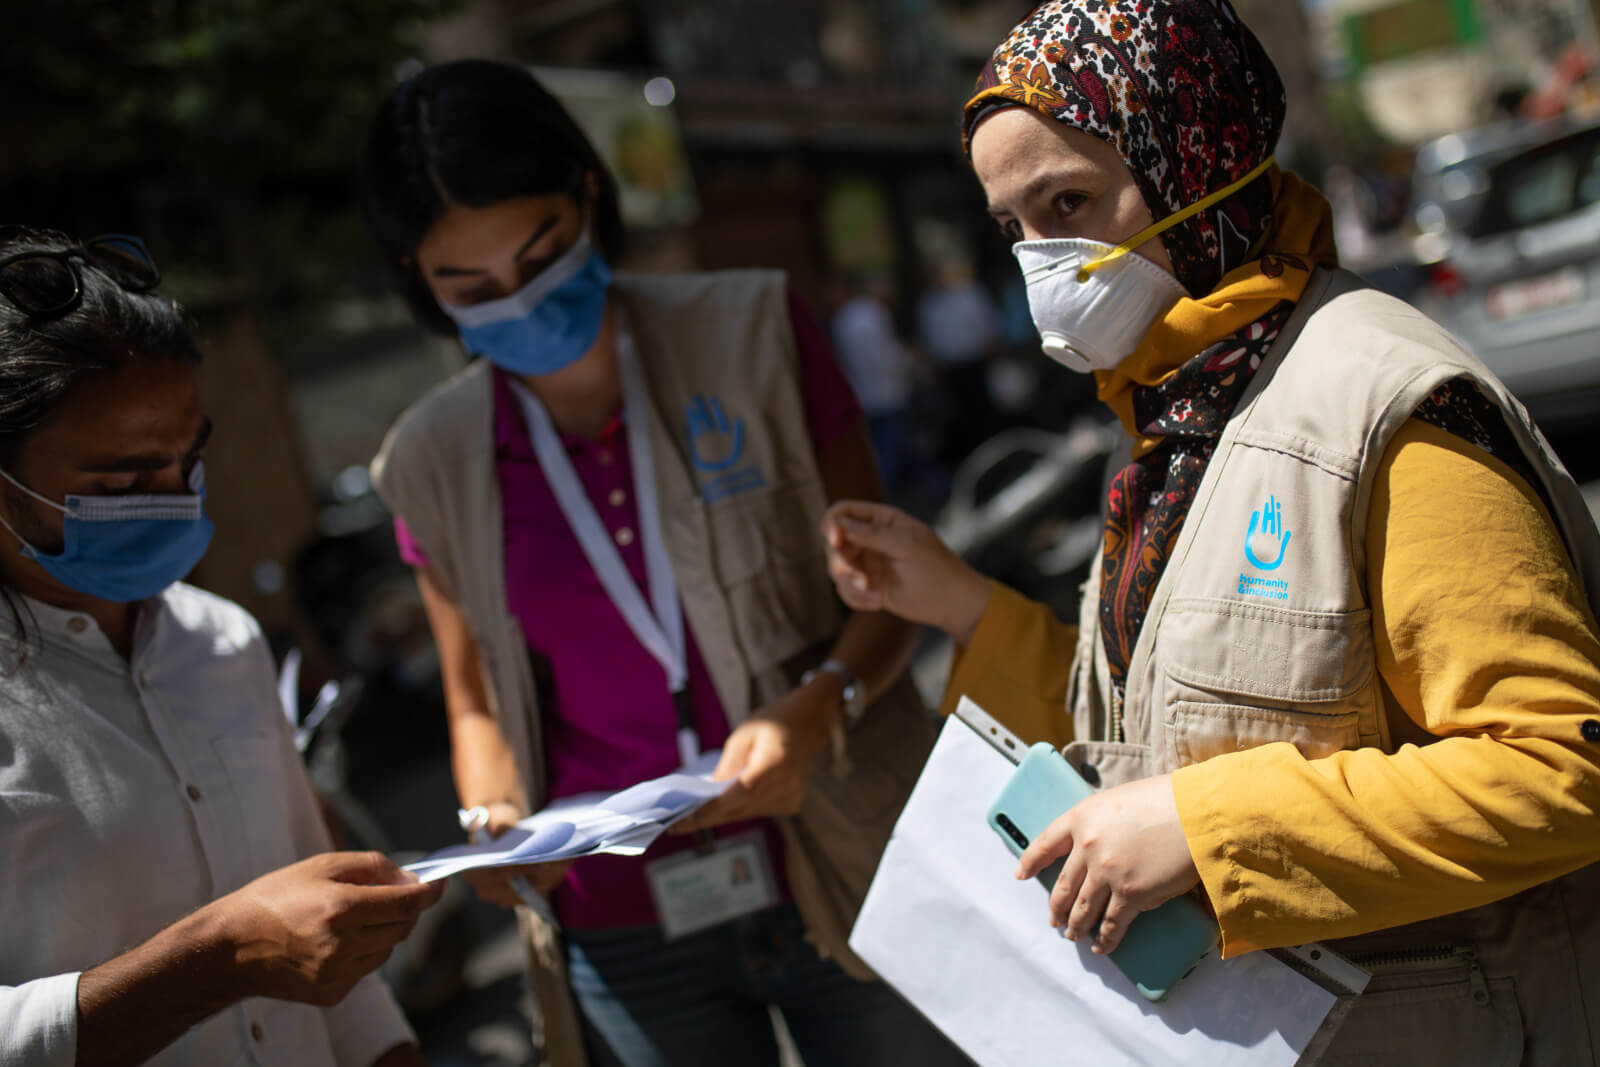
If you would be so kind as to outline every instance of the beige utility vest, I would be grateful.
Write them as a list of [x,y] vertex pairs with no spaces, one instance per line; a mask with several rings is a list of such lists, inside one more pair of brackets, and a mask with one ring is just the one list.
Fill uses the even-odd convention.
[[[651,435],[664,535],[687,619],[732,726],[791,690],[829,651],[844,619],[829,573],[819,527],[828,503],[805,420],[785,279],[780,273],[751,271],[662,276],[618,274],[611,290],[614,308],[636,344],[652,396],[647,424],[629,429]],[[480,360],[428,394],[396,422],[372,467],[375,484],[391,511],[403,518],[467,620],[476,642],[494,715],[514,754],[530,811],[546,803],[545,759],[532,655],[506,600],[501,494],[495,468],[490,367]],[[875,976],[847,947],[848,935],[893,825],[932,746],[935,725],[906,675],[884,693],[848,735],[848,774],[825,756],[812,776],[801,813],[780,820],[793,898],[818,949],[861,980]],[[554,1067],[584,1063],[558,933],[525,910],[519,915],[530,943],[531,976],[545,1019],[546,1053]],[[692,423],[690,411],[713,413]]]
[[[1227,423],[1153,597],[1130,661],[1124,700],[1115,700],[1100,634],[1098,564],[1086,586],[1068,701],[1078,739],[1065,754],[1086,776],[1107,786],[1167,772],[1224,753],[1285,740],[1313,759],[1360,746],[1393,750],[1375,656],[1364,541],[1373,481],[1380,460],[1397,431],[1440,385],[1466,378],[1499,406],[1542,484],[1591,606],[1600,600],[1600,538],[1581,495],[1520,406],[1478,361],[1429,319],[1344,272],[1319,272]],[[1600,1062],[1600,870],[1600,864],[1487,907],[1330,944],[1366,963],[1376,976],[1366,995],[1341,1005],[1302,1062],[1366,1064],[1584,1064]],[[1270,500],[1280,506],[1282,536],[1246,538]]]

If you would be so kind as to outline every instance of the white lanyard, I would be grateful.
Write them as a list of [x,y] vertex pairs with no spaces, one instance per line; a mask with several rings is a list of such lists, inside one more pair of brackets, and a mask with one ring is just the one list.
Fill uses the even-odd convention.
[[651,444],[647,387],[631,337],[621,330],[617,348],[641,542],[645,560],[651,604],[647,604],[587,494],[543,405],[523,383],[511,377],[540,464],[560,507],[601,584],[637,639],[662,667],[678,713],[677,739],[680,757],[686,766],[699,756],[699,742],[688,700],[686,646],[678,592],[662,529]]

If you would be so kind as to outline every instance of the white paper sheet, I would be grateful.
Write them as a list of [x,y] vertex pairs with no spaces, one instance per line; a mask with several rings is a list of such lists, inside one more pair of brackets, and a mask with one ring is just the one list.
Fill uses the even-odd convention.
[[703,806],[726,790],[731,781],[711,782],[710,777],[720,752],[709,752],[681,771],[654,779],[613,794],[592,793],[560,799],[522,821],[493,840],[447,847],[405,867],[426,883],[471,869],[565,860],[598,853],[641,855],[665,829]]
[[1111,961],[1061,937],[1047,923],[1047,892],[1037,881],[1013,879],[1016,860],[985,821],[985,812],[1015,767],[959,720],[949,719],[900,818],[850,939],[851,947],[983,1067],[1018,1067],[1075,1062],[1101,1067],[1194,1064],[1209,1067],[1285,1067],[1294,1063],[1334,1004],[1335,996],[1263,952],[1223,962],[1214,951],[1159,1004],[1145,1001]]

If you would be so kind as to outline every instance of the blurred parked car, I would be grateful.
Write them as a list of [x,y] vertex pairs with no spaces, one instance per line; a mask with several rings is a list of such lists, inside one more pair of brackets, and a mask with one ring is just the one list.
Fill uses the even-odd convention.
[[1549,141],[1570,128],[1562,118],[1535,122],[1508,119],[1475,129],[1449,134],[1423,144],[1415,151],[1411,193],[1411,217],[1417,232],[1415,247],[1417,258],[1424,263],[1438,263],[1449,254],[1451,243],[1471,227],[1482,208],[1489,186],[1489,171],[1494,164],[1529,147]]
[[1540,423],[1555,426],[1592,418],[1600,409],[1600,128],[1599,124],[1571,132],[1497,162],[1489,170],[1481,207],[1463,238],[1453,243],[1447,267],[1457,281],[1436,314],[1520,397]]

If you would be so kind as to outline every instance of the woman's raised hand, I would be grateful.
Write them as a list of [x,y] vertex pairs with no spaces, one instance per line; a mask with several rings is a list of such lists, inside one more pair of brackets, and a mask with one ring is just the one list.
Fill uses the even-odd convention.
[[926,524],[895,508],[878,503],[843,500],[833,505],[823,519],[822,530],[828,549],[830,573],[842,600],[855,611],[882,611],[945,631],[959,644],[967,645],[986,607],[990,582],[949,549]]

